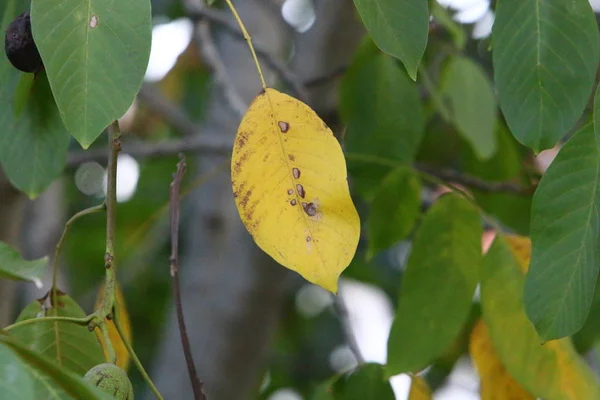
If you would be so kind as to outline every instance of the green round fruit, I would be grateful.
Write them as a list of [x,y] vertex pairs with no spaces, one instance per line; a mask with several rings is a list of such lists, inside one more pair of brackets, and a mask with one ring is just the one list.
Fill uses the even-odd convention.
[[125,371],[113,364],[107,363],[103,363],[95,366],[86,373],[84,379],[100,389],[104,392],[111,394],[116,400],[133,400],[134,398],[132,385]]

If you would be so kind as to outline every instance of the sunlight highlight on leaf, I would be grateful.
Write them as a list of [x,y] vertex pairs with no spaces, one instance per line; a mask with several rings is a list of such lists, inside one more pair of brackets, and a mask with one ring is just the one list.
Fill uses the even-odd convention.
[[292,97],[269,88],[256,97],[240,124],[234,145],[231,164],[232,184],[236,204],[243,223],[259,247],[282,265],[297,272],[309,281],[336,294],[338,277],[353,259],[358,243],[360,228],[360,221],[349,192],[345,160],[340,145],[329,128],[310,107]]

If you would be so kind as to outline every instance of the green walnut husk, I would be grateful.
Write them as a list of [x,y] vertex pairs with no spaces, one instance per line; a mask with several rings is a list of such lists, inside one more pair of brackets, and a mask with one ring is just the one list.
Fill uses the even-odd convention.
[[104,363],[95,366],[85,374],[84,379],[100,389],[102,391],[112,395],[117,400],[134,400],[133,387],[125,371],[113,364],[109,363]]

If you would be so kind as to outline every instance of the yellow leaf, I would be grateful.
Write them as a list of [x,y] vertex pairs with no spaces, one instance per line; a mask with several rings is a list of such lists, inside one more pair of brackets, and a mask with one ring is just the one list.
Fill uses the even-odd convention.
[[529,262],[531,247],[530,239],[526,237],[498,235],[485,257],[481,280],[481,296],[482,312],[494,350],[503,367],[520,385],[535,396],[547,399],[567,400],[590,399],[600,399],[600,387],[597,377],[575,350],[569,337],[541,344],[536,330],[526,316],[522,299],[526,272]]
[[341,147],[332,132],[310,107],[292,97],[269,88],[256,97],[239,126],[233,150],[231,166],[232,182],[235,200],[242,221],[258,246],[282,265],[297,272],[310,282],[317,284],[336,294],[339,275],[349,264],[355,254],[360,232],[360,221],[349,192],[345,159]]
[[416,375],[411,377],[411,385],[408,400],[431,400],[432,398],[431,392],[427,384],[424,379]]
[[524,274],[526,274],[530,263],[531,255],[531,241],[529,237],[520,236],[516,235],[506,235],[504,236],[516,258],[521,269]]
[[[112,320],[106,321],[109,337],[116,355],[116,365],[126,371],[131,361],[129,353],[118,333],[113,321]],[[118,305],[118,318],[127,341],[131,343],[132,337],[130,319],[126,309],[124,297],[121,289],[117,286],[115,289],[115,300]],[[109,357],[104,338],[99,328],[95,328],[96,335],[103,349],[106,360],[109,361]],[[102,300],[104,292],[104,286],[102,285],[99,291],[95,307],[94,309],[97,310]]]
[[512,378],[503,365],[494,349],[487,327],[483,321],[479,320],[473,329],[470,339],[469,350],[472,358],[476,365],[481,381],[480,388],[481,400],[535,400],[536,398],[527,391],[517,382]]

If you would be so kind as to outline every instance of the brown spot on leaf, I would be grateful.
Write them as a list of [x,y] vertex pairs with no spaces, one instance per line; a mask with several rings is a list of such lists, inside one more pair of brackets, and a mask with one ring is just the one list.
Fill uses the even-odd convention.
[[293,189],[288,189],[287,193],[289,194],[287,195],[292,195],[293,193]]
[[92,15],[92,17],[90,19],[89,25],[92,29],[96,27],[98,24],[98,17],[96,15]]
[[248,151],[245,151],[234,164],[233,169],[233,173],[235,174],[239,174],[250,154]]
[[295,161],[295,156],[292,154],[288,154],[288,156],[289,160],[294,161]]
[[294,206],[298,203],[297,202],[296,199],[292,199],[290,202],[291,205]]
[[294,179],[299,179],[299,178],[301,174],[300,170],[297,168],[293,168],[292,171]]
[[284,121],[279,121],[278,123],[279,129],[280,129],[282,133],[284,133],[288,132],[289,128],[289,123],[288,123]]
[[310,202],[312,203],[305,204],[307,203],[303,203],[303,208],[307,215],[310,216],[315,216],[317,213],[317,209],[314,203]]
[[309,242],[313,239],[309,236],[306,237],[306,242]]
[[249,138],[252,134],[252,132],[246,131],[241,131],[243,132],[239,132],[235,141],[235,146],[239,152],[247,143]]
[[297,192],[300,197],[305,198],[305,191],[302,185],[301,184],[297,184],[296,187]]

